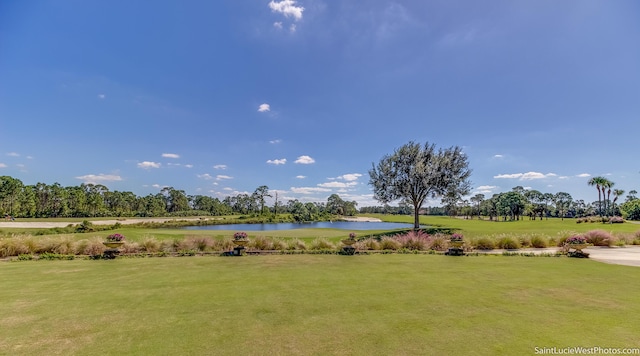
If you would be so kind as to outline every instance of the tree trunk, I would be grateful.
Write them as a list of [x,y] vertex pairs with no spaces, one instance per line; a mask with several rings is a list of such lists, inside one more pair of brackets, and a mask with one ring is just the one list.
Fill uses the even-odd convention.
[[419,207],[417,203],[414,203],[414,230],[419,230],[420,226],[419,218],[419,214],[420,206]]

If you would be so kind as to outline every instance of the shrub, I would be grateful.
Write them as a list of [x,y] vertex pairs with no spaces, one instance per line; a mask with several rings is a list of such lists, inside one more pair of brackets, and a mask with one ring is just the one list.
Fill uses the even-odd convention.
[[520,247],[519,241],[514,238],[510,236],[503,236],[499,238],[498,238],[496,242],[496,246],[499,248],[504,249],[519,249]]
[[610,218],[609,222],[613,224],[614,223],[624,223],[624,219],[623,218],[618,216],[615,216]]
[[63,237],[57,240],[52,240],[53,249],[53,253],[65,255],[72,254],[76,254],[77,252],[75,246],[75,242],[71,238],[67,237]]
[[125,253],[130,254],[139,253],[143,250],[139,243],[126,241],[122,246],[122,252]]
[[533,248],[544,248],[548,247],[548,241],[546,238],[546,237],[536,235],[532,237],[530,241]]
[[195,249],[199,251],[203,252],[210,248],[212,244],[211,238],[206,237],[192,236],[187,238],[189,241],[189,245],[190,245]]
[[274,250],[278,250],[282,251],[287,249],[287,243],[281,239],[277,238],[276,239],[272,239],[272,249]]
[[94,239],[88,240],[83,240],[82,245],[82,250],[78,249],[80,253],[91,256],[99,256],[103,254],[107,247],[102,243],[102,239],[96,237],[92,238]]
[[330,250],[335,249],[335,246],[325,238],[317,238],[312,241],[310,248],[310,250]]
[[152,253],[159,252],[161,249],[161,243],[157,240],[154,238],[150,236],[144,236],[142,240],[140,242],[140,249],[145,252]]
[[26,254],[30,253],[27,247],[22,241],[21,239],[15,238],[0,239],[0,257],[4,257],[17,256],[21,254]]
[[442,234],[435,234],[430,240],[430,242],[428,248],[431,250],[439,251],[443,251],[447,249],[449,246],[449,240],[450,240],[446,235]]
[[235,245],[234,244],[232,238],[225,238],[221,239],[217,239],[213,240],[212,249],[218,251],[229,251],[233,249]]
[[481,237],[475,241],[475,245],[476,249],[483,250],[492,250],[496,247],[495,246],[494,240],[491,239],[486,237]]
[[306,250],[307,248],[306,244],[301,240],[299,239],[292,239],[287,241],[287,245],[286,249],[289,250]]
[[517,238],[519,243],[522,248],[526,248],[531,246],[532,245],[531,240],[531,236],[527,235],[519,235]]
[[247,245],[250,247],[257,250],[272,250],[273,246],[272,241],[268,238],[264,236],[257,236]]
[[603,230],[590,230],[583,235],[587,240],[587,242],[595,246],[610,246],[614,244],[615,240],[614,236],[608,232]]
[[366,238],[368,239],[361,240],[359,241],[354,245],[357,250],[380,250],[380,244],[377,240],[370,238]]
[[427,233],[422,230],[413,230],[401,235],[397,236],[396,238],[400,243],[403,248],[410,250],[415,250],[419,251],[422,250],[426,250],[430,243],[430,237]]
[[401,248],[402,247],[401,243],[397,240],[391,237],[385,236],[383,236],[380,241],[380,249],[383,250],[397,250]]

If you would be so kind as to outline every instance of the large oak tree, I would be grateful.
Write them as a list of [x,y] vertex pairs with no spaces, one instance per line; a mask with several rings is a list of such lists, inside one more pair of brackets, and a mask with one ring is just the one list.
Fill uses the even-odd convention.
[[458,146],[436,150],[435,145],[427,143],[423,146],[412,141],[395,150],[393,154],[384,156],[377,165],[373,164],[373,168],[369,171],[370,179],[369,184],[373,187],[375,199],[383,203],[404,199],[412,204],[414,209],[414,228],[419,230],[419,211],[427,198],[435,198],[447,196],[462,196],[469,193],[471,184],[469,178],[471,171],[468,167],[467,157]]

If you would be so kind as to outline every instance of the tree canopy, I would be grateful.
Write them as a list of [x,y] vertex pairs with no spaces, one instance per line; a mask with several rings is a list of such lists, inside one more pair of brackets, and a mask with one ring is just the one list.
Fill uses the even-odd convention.
[[426,199],[431,198],[459,197],[469,193],[471,184],[469,180],[471,171],[468,167],[467,157],[457,145],[446,149],[436,149],[435,145],[427,142],[423,146],[412,141],[396,149],[393,154],[384,156],[377,165],[372,164],[372,168],[369,172],[370,179],[369,184],[373,187],[375,199],[383,203],[404,199],[411,203],[414,209],[414,228],[419,229],[419,211]]

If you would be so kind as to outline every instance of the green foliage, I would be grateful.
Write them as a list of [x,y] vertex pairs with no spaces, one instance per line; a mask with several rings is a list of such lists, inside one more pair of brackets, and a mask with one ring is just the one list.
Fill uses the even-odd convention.
[[519,241],[513,237],[505,235],[498,238],[497,238],[496,242],[496,246],[501,249],[518,249],[521,247]]
[[476,240],[475,241],[475,248],[476,248],[480,250],[493,250],[495,247],[495,243],[493,239],[485,237],[481,237]]
[[620,206],[620,210],[624,218],[628,220],[640,220],[640,199],[634,199],[624,203]]

